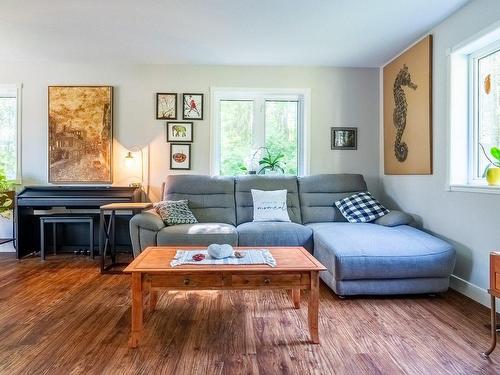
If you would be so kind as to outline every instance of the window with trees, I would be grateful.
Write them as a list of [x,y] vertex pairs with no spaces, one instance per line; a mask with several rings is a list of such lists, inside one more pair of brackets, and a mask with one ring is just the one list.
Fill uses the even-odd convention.
[[485,170],[491,166],[491,162],[495,163],[497,161],[492,153],[493,148],[500,148],[500,43],[497,43],[470,55],[471,83],[472,118],[470,122],[471,128],[471,141],[470,154],[469,158],[471,163],[469,174],[471,180],[482,180],[485,174]]
[[20,106],[20,85],[0,85],[0,170],[6,174],[7,179],[15,181],[20,179],[19,166],[19,148],[18,144],[19,140],[20,120],[20,116],[19,112]]
[[[294,175],[304,174],[304,94],[294,93],[275,94],[264,92],[236,91],[220,90],[214,92],[212,105],[213,115],[213,130],[212,134],[213,154],[213,173],[223,175],[235,175],[249,173],[276,173]],[[277,163],[258,163],[266,158]]]

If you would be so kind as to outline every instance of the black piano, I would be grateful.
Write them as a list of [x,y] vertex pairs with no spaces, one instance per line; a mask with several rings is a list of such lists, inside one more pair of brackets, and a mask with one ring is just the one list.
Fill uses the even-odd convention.
[[[95,214],[96,219],[95,224],[98,229],[98,210],[101,205],[111,203],[140,202],[142,197],[141,189],[137,187],[97,186],[27,186],[16,196],[15,215],[15,225],[16,251],[18,259],[40,250],[39,244],[40,232],[37,210],[50,210],[56,208],[66,208],[64,215],[72,215],[71,210],[80,209],[75,215],[82,215],[82,210]],[[123,245],[130,245],[130,239],[128,231],[128,218],[124,218],[121,226],[117,219],[117,241],[121,241]],[[68,229],[60,234],[63,238],[63,243],[74,242],[75,246],[84,236],[76,229]],[[71,234],[66,231],[72,230]]]

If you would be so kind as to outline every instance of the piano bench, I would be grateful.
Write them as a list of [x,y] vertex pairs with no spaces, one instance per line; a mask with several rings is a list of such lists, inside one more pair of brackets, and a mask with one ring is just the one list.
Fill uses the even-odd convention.
[[53,248],[54,256],[56,253],[56,239],[57,235],[56,228],[57,224],[72,223],[85,223],[89,225],[89,242],[90,258],[93,259],[94,257],[94,218],[91,216],[65,216],[54,215],[50,216],[40,216],[40,240],[41,260],[45,260],[45,224],[52,224],[53,232]]

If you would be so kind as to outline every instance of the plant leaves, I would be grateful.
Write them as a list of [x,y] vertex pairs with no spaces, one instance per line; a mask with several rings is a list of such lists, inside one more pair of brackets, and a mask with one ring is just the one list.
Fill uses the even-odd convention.
[[500,149],[497,147],[492,147],[490,151],[491,155],[500,162]]

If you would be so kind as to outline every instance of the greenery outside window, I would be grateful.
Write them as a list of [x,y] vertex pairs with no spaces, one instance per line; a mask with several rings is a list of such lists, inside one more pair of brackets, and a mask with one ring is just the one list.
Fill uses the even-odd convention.
[[272,158],[283,155],[280,159],[280,165],[286,175],[300,175],[306,173],[305,169],[304,93],[288,92],[278,93],[248,90],[213,90],[212,100],[212,173],[218,175],[235,175],[247,173],[253,169],[257,174],[262,168],[258,168],[258,159],[271,155]]
[[11,84],[0,84],[0,168],[5,174],[8,180],[19,183],[21,175],[20,170],[20,110],[21,106],[20,99],[21,85]]

